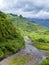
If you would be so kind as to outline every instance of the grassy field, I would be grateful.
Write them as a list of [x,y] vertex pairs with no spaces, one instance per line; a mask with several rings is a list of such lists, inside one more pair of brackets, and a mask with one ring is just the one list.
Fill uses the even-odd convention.
[[20,56],[16,56],[18,57],[12,59],[9,61],[9,65],[24,65],[29,62],[29,60],[28,56],[24,55]]
[[38,42],[36,44],[36,41],[33,45],[37,48],[41,50],[48,50],[49,52],[49,44],[42,43]]
[[[29,36],[31,38],[32,42],[34,42],[34,45],[37,48],[42,50],[49,50],[49,33],[47,33],[45,32],[45,33],[35,33],[35,32],[30,33]],[[46,34],[45,34],[46,33]]]

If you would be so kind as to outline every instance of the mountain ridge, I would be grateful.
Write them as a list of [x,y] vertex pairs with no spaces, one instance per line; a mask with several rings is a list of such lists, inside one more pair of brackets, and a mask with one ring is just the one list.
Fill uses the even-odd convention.
[[49,19],[44,19],[32,18],[27,18],[29,22],[30,20],[31,22],[35,21],[33,22],[41,25],[41,26],[45,26],[45,27],[49,28]]

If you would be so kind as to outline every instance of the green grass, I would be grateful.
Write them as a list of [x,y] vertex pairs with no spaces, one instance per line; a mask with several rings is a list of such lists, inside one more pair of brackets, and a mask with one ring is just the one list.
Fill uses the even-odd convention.
[[[43,27],[35,23],[29,22],[28,23],[27,19],[18,17],[19,16],[13,16],[9,14],[8,13],[8,17],[10,20],[15,26],[16,27],[18,27],[22,35],[25,36],[25,35],[29,36],[33,43],[34,41],[35,43],[35,47],[36,47],[41,50],[49,50],[49,29]],[[36,45],[36,43],[37,43],[37,44]],[[38,43],[39,43],[39,44],[38,45]],[[44,44],[43,45],[43,43],[44,43]]]
[[38,64],[39,65],[49,65],[49,57],[45,59],[45,61],[44,59],[42,63]]
[[34,45],[35,47],[41,50],[48,50],[49,52],[49,44],[43,43],[45,44],[38,42],[39,43],[35,42]]
[[10,23],[10,21],[5,13],[1,12],[0,13],[0,60],[8,55],[12,53],[14,53],[18,51],[24,47],[25,45],[24,44],[24,40],[18,28],[15,28],[15,27],[11,21]]
[[16,28],[14,26],[7,17],[6,14],[5,14],[1,12],[0,13],[0,42],[5,41],[9,40],[7,39],[12,39],[16,38]]
[[[35,47],[39,48],[37,49],[45,50],[49,50],[49,29],[43,27],[35,23],[29,22],[28,23],[27,19],[18,17],[19,16],[13,16],[9,14],[8,17],[9,19],[10,17],[10,21],[16,26],[14,27],[18,27],[22,35],[25,36],[25,35],[29,36],[32,41],[33,42],[38,43],[40,44],[35,44]],[[44,43],[44,44],[43,45],[43,43]],[[48,45],[47,46],[47,44],[48,44]]]
[[[49,31],[46,31],[42,33],[37,32],[39,33],[34,32],[30,33],[29,36],[33,43],[34,41],[34,44],[33,45],[37,48],[44,51],[49,51]],[[42,63],[36,65],[49,65],[49,53],[45,54],[47,55],[47,58],[42,61]]]
[[21,55],[23,56],[17,56],[16,58],[12,58],[9,62],[9,65],[25,65],[29,60],[29,58],[25,55]]
[[[36,33],[36,32],[33,32],[29,34],[29,36],[33,43],[34,42],[34,45],[37,48],[41,50],[49,50],[49,33],[44,32],[44,33]],[[46,34],[45,33],[46,33]]]
[[[25,45],[23,44],[25,43],[20,40],[14,39],[16,40],[10,40],[7,42],[6,42],[2,43],[4,42],[0,43],[0,60],[8,55],[12,53],[15,53],[21,49],[24,48]],[[20,41],[21,41],[21,42],[20,43]]]
[[[34,42],[34,45],[37,48],[41,50],[48,50],[49,51],[49,29],[43,27],[37,24],[31,22],[28,22],[25,18],[21,18],[17,16],[8,15],[8,17],[10,20],[15,25],[15,27],[18,27],[22,35],[25,36],[26,35],[29,36],[29,37],[32,40],[32,42]],[[42,63],[38,65],[49,65],[49,57],[45,59]],[[20,61],[18,62],[17,60],[15,61],[15,60],[13,60],[14,62],[11,61],[12,64],[9,65],[23,65],[21,63],[19,64]],[[15,63],[15,62],[17,62]],[[22,62],[22,61],[21,61]],[[24,65],[24,64],[23,64]]]
[[[49,32],[48,34],[47,32],[46,30],[45,32],[41,33],[37,32],[39,33],[33,32],[32,32],[29,34],[29,38],[30,37],[32,41],[38,42],[49,43]],[[47,33],[46,35],[45,33],[46,33]]]
[[9,14],[7,16],[10,20],[15,26],[16,27],[18,27],[23,36],[24,35],[28,35],[30,33],[34,31],[37,32],[42,32],[47,31],[47,28],[45,28],[35,23],[29,22],[28,21],[26,18],[21,18],[17,16],[13,16]]

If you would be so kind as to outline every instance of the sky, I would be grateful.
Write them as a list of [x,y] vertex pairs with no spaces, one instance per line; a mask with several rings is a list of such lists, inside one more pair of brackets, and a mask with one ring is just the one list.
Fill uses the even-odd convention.
[[38,18],[49,19],[49,0],[0,0],[0,11],[2,11],[6,13],[11,13],[19,15],[21,14],[22,15],[25,17]]

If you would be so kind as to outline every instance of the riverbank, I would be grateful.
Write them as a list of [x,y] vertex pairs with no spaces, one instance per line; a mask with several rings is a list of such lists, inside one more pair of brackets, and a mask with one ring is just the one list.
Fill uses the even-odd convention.
[[[25,37],[25,48],[20,51],[19,52],[6,58],[0,62],[0,65],[34,65],[34,64],[37,64],[40,63],[43,59],[46,58],[45,54],[43,52],[40,52],[38,49],[31,45],[32,44],[31,40],[27,36]],[[25,60],[27,60],[25,61]],[[20,61],[22,61],[20,62]],[[21,63],[19,64],[19,63]],[[24,57],[25,57],[25,58]],[[27,62],[26,62],[27,61]]]
[[[36,56],[31,53],[26,52],[24,49],[15,54],[6,58],[2,61],[1,60],[0,65],[10,65],[10,62],[13,62],[11,60],[19,56],[21,56],[21,57],[25,55],[26,56],[29,58],[26,60],[30,62],[28,63],[27,61],[26,65],[30,65],[38,63],[39,60],[40,62],[41,58],[38,56]],[[16,62],[17,62],[17,61],[16,60]],[[12,65],[13,65],[13,64],[12,63]]]

